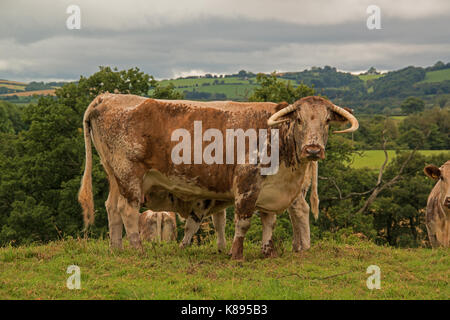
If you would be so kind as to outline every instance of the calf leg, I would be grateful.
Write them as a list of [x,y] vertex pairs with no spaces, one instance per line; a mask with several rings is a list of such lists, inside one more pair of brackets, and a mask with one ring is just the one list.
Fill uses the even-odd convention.
[[295,199],[293,203],[288,209],[293,229],[293,251],[298,252],[301,250],[306,250],[310,248],[310,236],[309,213],[309,206],[302,194]]
[[224,252],[226,248],[225,228],[226,224],[226,210],[224,210],[213,214],[212,217],[213,224],[216,232],[217,238],[218,251],[220,252]]
[[262,252],[265,257],[276,257],[277,255],[276,250],[275,250],[272,238],[275,225],[276,221],[276,214],[260,213],[262,224],[263,229],[262,236]]
[[191,244],[192,239],[193,237],[199,229],[201,222],[202,221],[195,216],[195,218],[192,216],[193,214],[186,219],[184,236],[182,241],[180,244],[180,248],[184,248]]

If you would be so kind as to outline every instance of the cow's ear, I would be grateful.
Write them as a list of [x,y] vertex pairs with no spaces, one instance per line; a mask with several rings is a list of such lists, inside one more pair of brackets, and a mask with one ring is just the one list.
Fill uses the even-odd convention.
[[289,105],[287,102],[284,101],[280,103],[276,106],[275,110],[276,108],[276,112],[277,112],[286,107]]
[[441,176],[441,172],[439,168],[433,165],[427,165],[424,169],[424,173],[429,177],[435,180],[438,180],[440,177]]

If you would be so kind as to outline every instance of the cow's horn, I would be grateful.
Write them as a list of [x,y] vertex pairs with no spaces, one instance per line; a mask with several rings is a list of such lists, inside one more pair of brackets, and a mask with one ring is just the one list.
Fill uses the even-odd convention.
[[358,121],[351,113],[340,107],[333,104],[331,106],[332,111],[333,111],[344,117],[350,122],[351,126],[351,127],[344,130],[338,131],[334,131],[334,133],[345,133],[352,132],[356,131],[359,127],[359,125]]
[[288,121],[288,119],[281,120],[277,120],[281,117],[295,110],[297,108],[293,105],[290,105],[286,107],[273,114],[268,120],[267,122],[268,126],[273,126],[277,124],[282,123],[286,121]]

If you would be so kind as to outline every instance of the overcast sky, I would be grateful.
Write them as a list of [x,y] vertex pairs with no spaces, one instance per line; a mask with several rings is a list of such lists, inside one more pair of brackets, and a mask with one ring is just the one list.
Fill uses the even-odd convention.
[[[159,79],[203,73],[234,73],[241,69],[256,72],[287,71],[300,71],[310,67],[330,65],[346,71],[357,72],[373,66],[380,70],[393,70],[410,65],[429,66],[437,61],[450,62],[450,0],[316,0],[312,1],[294,0],[198,0],[183,1],[179,0],[141,1],[42,0],[38,1],[0,0],[0,79],[19,80],[71,80],[94,73],[100,65],[116,66],[121,69],[136,66]],[[81,7],[81,30],[70,30],[66,28],[67,7],[72,4]],[[366,11],[369,5],[378,5],[381,10],[381,30],[369,30],[365,24],[369,15]]]

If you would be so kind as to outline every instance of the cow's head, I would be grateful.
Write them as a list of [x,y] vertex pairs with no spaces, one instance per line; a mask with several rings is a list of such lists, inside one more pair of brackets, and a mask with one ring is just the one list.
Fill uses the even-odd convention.
[[433,165],[427,165],[424,169],[425,174],[429,177],[435,180],[439,181],[440,186],[439,187],[439,200],[442,206],[448,213],[450,210],[450,160],[443,165],[439,168]]
[[350,122],[351,127],[341,131],[335,131],[335,133],[341,133],[352,132],[358,129],[359,125],[357,120],[349,109],[345,109],[337,106],[322,97],[310,96],[298,100],[292,104],[286,106],[271,116],[268,121],[268,126],[273,126],[286,121],[291,121],[294,125],[293,135],[298,149],[297,152],[300,158],[305,158],[309,160],[325,159],[325,147],[327,142],[329,125],[333,122]]

